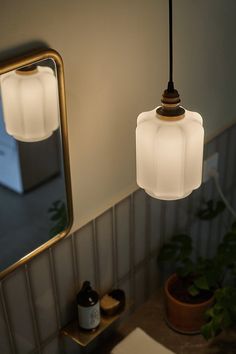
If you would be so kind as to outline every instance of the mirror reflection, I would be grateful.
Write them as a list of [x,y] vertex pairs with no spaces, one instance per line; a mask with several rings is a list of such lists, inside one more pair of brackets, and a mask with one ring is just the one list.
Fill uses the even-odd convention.
[[1,75],[0,80],[1,89],[0,94],[0,272],[13,264],[68,228],[69,223],[68,206],[68,198],[65,177],[65,171],[63,155],[63,144],[59,103],[57,68],[55,61],[49,58],[12,70]]

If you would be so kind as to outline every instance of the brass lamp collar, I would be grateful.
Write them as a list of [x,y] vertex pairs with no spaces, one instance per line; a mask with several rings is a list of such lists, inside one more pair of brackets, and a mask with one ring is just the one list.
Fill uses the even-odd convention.
[[32,64],[34,65],[30,65],[17,69],[16,72],[17,74],[22,75],[31,75],[37,73],[38,71],[37,65]]
[[161,103],[162,101],[162,106],[158,108],[157,109],[156,111],[159,116],[158,118],[164,120],[173,121],[180,120],[184,118],[185,111],[183,107],[180,107],[180,102],[181,102],[178,91],[174,88],[173,83],[169,83],[168,85],[168,89],[165,90],[162,96]]

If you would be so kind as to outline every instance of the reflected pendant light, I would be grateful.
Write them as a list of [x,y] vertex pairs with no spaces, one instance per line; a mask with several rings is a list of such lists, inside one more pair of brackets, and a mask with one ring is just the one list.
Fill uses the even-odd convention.
[[173,56],[172,23],[172,0],[169,0],[169,58],[170,69],[168,87],[164,92],[161,100],[162,105],[151,111],[142,113],[138,116],[136,132],[136,154],[137,184],[146,191],[146,193],[155,198],[165,200],[175,200],[183,198],[187,196],[201,185],[204,137],[204,132],[202,124],[202,117],[198,113],[185,110],[180,104],[180,100],[178,92],[174,87],[173,78]]
[[1,76],[1,92],[5,126],[8,134],[13,136],[17,140],[25,142],[37,142],[48,138],[59,126],[59,118],[58,95],[57,81],[53,71],[50,67],[37,66],[33,65],[12,71]]

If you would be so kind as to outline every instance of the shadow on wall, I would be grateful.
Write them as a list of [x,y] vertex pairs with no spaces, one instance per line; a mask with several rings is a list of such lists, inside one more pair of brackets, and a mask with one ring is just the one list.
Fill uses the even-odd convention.
[[16,58],[17,56],[21,56],[30,52],[36,51],[38,50],[47,49],[51,47],[45,42],[38,40],[34,40],[36,41],[33,41],[16,46],[17,47],[8,48],[0,52],[0,62],[2,62],[6,60],[9,60],[9,58]]

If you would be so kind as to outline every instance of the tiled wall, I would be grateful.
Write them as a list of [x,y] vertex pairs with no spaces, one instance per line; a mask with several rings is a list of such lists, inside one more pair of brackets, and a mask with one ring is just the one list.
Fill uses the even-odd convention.
[[[96,289],[102,294],[115,286],[123,288],[126,292],[128,298],[134,300],[136,307],[157,289],[159,279],[156,261],[156,256],[161,245],[176,231],[191,232],[198,254],[209,255],[213,253],[227,226],[232,219],[227,212],[211,222],[199,222],[194,215],[201,200],[209,198],[217,198],[217,193],[212,180],[184,200],[170,202],[159,201],[148,197],[143,191],[139,190],[120,202],[84,227],[41,254],[5,278],[0,284],[0,354],[33,354],[84,353],[78,347],[69,340],[58,336],[59,329],[76,316],[75,296],[83,280],[90,280]],[[219,164],[221,183],[232,205],[236,207],[235,189],[236,167],[235,161],[236,141],[236,127],[234,126],[206,145],[205,155],[209,156],[215,151],[219,152],[220,159]]]

